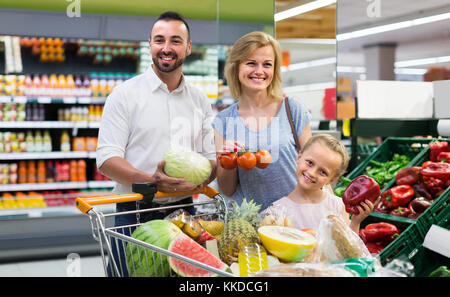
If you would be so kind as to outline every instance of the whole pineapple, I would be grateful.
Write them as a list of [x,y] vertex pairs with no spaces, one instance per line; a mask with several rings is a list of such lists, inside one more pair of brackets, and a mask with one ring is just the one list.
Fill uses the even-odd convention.
[[256,204],[251,200],[248,204],[245,197],[240,207],[235,201],[233,204],[232,211],[228,213],[228,221],[225,225],[218,243],[219,255],[222,260],[229,265],[238,261],[238,254],[241,245],[247,245],[251,243],[259,243],[259,238],[255,229],[258,225],[259,219],[257,215],[261,206]]

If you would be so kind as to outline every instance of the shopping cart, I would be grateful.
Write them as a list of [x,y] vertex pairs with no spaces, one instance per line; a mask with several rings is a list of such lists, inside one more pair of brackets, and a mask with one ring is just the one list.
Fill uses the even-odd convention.
[[[103,265],[106,276],[120,277],[133,276],[178,276],[175,272],[171,270],[167,260],[172,257],[182,262],[185,270],[189,271],[188,275],[201,276],[208,274],[222,276],[234,276],[232,274],[203,263],[168,250],[131,237],[134,230],[145,222],[140,221],[144,213],[172,209],[179,209],[192,206],[209,205],[209,212],[196,214],[195,218],[203,217],[216,219],[227,222],[227,203],[217,190],[207,187],[197,191],[168,193],[158,192],[154,183],[134,183],[132,187],[133,194],[92,197],[76,198],[75,203],[77,208],[89,217],[94,239],[99,242]],[[210,200],[177,205],[152,207],[148,208],[154,199],[178,196],[189,196],[202,193],[211,199]],[[103,213],[95,209],[94,205],[128,202],[136,201],[136,210],[110,213]],[[121,226],[106,226],[105,222],[107,217],[130,215],[136,215],[136,224]],[[134,254],[130,257],[130,251],[134,250]]]

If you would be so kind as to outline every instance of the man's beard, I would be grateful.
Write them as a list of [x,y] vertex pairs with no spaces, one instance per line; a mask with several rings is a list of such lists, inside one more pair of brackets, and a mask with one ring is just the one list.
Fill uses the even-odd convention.
[[175,59],[175,64],[174,62],[173,66],[165,65],[163,65],[167,63],[162,62],[159,60],[159,56],[164,56],[161,54],[157,54],[159,55],[155,58],[156,57],[152,57],[153,62],[157,69],[161,72],[167,73],[171,72],[175,70],[183,64],[185,60],[185,58],[181,59],[178,59],[178,57],[176,54],[172,54],[171,57]]

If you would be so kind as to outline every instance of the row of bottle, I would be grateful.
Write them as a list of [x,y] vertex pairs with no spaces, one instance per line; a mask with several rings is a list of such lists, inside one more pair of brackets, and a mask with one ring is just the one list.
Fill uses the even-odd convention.
[[29,152],[52,152],[52,139],[50,134],[48,130],[40,131],[42,130],[35,130],[34,135],[30,129],[26,134],[23,132],[0,132],[0,153],[6,153]]
[[92,105],[86,106],[73,106],[69,108],[58,109],[58,121],[84,122],[100,122],[103,111],[104,105]]
[[[82,159],[79,160],[73,160],[51,161],[37,160],[21,161],[18,163],[4,163],[0,164],[0,180],[1,184],[7,184],[42,183],[65,182],[86,182],[86,161]],[[94,162],[93,169],[93,181],[109,181],[110,179],[101,174]]]
[[12,75],[0,75],[0,96],[25,96],[34,97],[38,96],[61,97],[107,97],[115,87],[124,81],[129,79],[135,74],[129,73],[116,73],[94,72],[87,75],[75,74],[49,74],[38,74]]
[[41,183],[64,182],[82,182],[86,181],[86,161],[81,160],[46,161],[42,160],[36,161],[32,160],[30,161],[20,161],[18,165],[17,180],[18,184],[27,183]]

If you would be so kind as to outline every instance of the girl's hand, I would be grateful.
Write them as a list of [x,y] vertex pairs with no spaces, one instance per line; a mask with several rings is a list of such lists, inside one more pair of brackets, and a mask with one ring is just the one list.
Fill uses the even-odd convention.
[[370,214],[374,208],[375,205],[377,205],[381,198],[381,195],[373,204],[370,200],[366,200],[360,203],[361,204],[357,206],[357,208],[359,212],[357,215],[353,215],[352,217],[352,221],[361,222],[370,215]]

